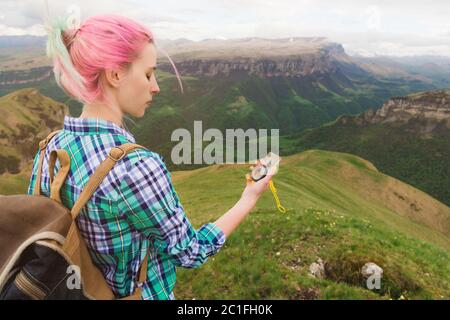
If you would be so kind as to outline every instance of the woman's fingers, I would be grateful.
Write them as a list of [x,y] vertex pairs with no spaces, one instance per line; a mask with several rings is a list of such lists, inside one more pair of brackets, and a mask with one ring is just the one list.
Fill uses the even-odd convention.
[[275,175],[271,174],[267,174],[261,181],[265,182],[264,183],[268,185],[270,181],[273,177]]
[[245,176],[246,178],[247,185],[253,183],[253,181],[250,175],[250,174],[247,173]]

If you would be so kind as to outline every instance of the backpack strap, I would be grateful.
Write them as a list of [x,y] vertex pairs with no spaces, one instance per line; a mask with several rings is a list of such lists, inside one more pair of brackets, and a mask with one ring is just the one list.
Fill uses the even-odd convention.
[[142,287],[147,278],[147,271],[149,254],[147,253],[140,267],[139,277],[138,282],[138,284],[133,294],[132,295],[121,298],[119,299],[122,300],[139,300],[141,299],[142,291]]
[[[115,165],[119,161],[130,152],[139,148],[148,149],[140,145],[131,143],[126,143],[111,149],[108,156],[99,166],[91,176],[88,182],[82,191],[79,197],[72,208],[71,213],[74,222],[81,210],[93,194],[105,177]],[[125,298],[125,300],[132,299],[140,299],[142,290],[142,284],[147,280],[147,269],[149,254],[147,253],[141,265],[139,273],[138,286],[132,295]]]
[[[50,198],[62,204],[60,194],[60,190],[70,170],[70,157],[66,150],[62,149],[52,150],[50,154],[49,163],[48,161],[50,179],[51,187]],[[54,178],[54,169],[57,158],[60,162],[60,167],[57,174],[56,178]]]
[[91,197],[100,184],[109,172],[115,165],[119,161],[124,157],[130,152],[139,148],[148,149],[140,145],[131,143],[126,143],[119,146],[113,147],[110,151],[108,157],[102,162],[91,176],[88,182],[82,191],[79,197],[75,203],[71,210],[72,219],[75,220],[83,207]]
[[36,195],[41,195],[41,190],[40,188],[41,182],[42,166],[45,154],[45,151],[48,144],[52,138],[61,131],[61,129],[52,132],[44,139],[40,141],[39,145],[40,153],[37,171],[37,177],[35,183],[33,194]]

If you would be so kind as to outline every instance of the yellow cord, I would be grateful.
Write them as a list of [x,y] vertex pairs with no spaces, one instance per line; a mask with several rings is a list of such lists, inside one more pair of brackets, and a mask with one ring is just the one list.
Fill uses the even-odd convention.
[[275,199],[277,205],[277,209],[282,213],[285,213],[286,211],[286,210],[281,204],[277,193],[277,189],[276,189],[272,180],[270,180],[269,186],[272,192]]

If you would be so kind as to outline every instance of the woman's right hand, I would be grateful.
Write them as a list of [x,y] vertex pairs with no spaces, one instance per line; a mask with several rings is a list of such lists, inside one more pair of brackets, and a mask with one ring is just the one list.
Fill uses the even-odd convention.
[[[251,174],[246,174],[246,186],[242,194],[241,198],[247,200],[256,202],[263,193],[268,189],[271,178],[272,180],[273,174],[269,174],[267,175],[262,179],[256,182],[253,181],[250,175]],[[260,165],[259,159],[256,163],[256,165]],[[254,167],[250,167],[251,171]]]
[[[268,189],[270,181],[275,173],[269,170],[269,174],[261,180],[254,182],[251,178],[250,174],[246,174],[246,186],[241,196],[241,199],[228,211],[218,219],[215,223],[224,233],[227,238],[251,211],[262,194]],[[258,160],[256,164],[260,163]]]

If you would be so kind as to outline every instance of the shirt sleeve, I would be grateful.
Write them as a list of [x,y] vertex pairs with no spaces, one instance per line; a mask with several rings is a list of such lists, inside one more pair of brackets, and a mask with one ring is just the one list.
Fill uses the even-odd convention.
[[213,223],[204,224],[199,230],[195,230],[186,215],[171,181],[171,177],[161,157],[151,156],[138,160],[128,171],[121,183],[118,200],[119,212],[128,220],[132,227],[141,232],[152,241],[156,251],[176,265],[187,268],[196,268],[202,265],[211,256],[217,253],[225,242],[226,237],[223,231]]

